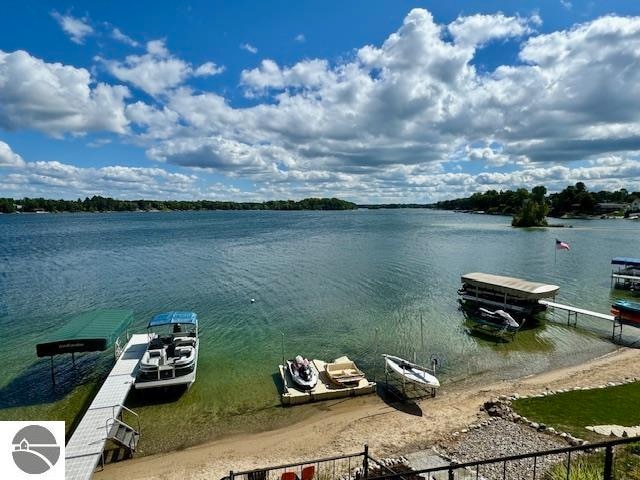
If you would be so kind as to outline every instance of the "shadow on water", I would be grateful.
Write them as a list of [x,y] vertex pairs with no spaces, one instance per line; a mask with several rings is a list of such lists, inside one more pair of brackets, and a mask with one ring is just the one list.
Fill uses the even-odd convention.
[[388,383],[379,383],[378,386],[377,392],[379,396],[387,406],[406,414],[419,417],[422,417],[423,413],[421,408],[414,399],[405,397],[400,389],[395,385]]
[[271,375],[272,379],[273,382],[279,395],[281,395],[284,391],[284,383],[282,377],[279,372],[276,372]]
[[144,389],[141,390],[133,388],[128,395],[126,403],[128,407],[133,409],[146,406],[167,404],[176,402],[190,389],[185,385],[179,385],[181,386],[162,387],[158,388]]
[[50,358],[43,358],[38,360],[0,389],[0,408],[8,408],[32,406],[57,402],[65,397],[80,385],[95,383],[98,389],[101,380],[107,372],[108,357],[96,354],[85,354],[77,357],[74,366],[70,356],[54,357],[55,385],[52,381]]

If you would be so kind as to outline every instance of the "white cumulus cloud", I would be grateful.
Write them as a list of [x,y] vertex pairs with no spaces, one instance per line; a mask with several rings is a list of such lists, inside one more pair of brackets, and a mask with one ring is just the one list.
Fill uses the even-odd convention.
[[7,53],[0,50],[0,127],[7,130],[26,129],[35,129],[56,136],[66,133],[76,133],[80,134],[91,131],[107,131],[121,133],[126,131],[128,122],[124,114],[125,100],[130,93],[125,86],[115,86],[94,82],[88,70],[58,63],[47,63],[23,51]]
[[95,58],[104,65],[111,75],[122,81],[130,84],[153,96],[162,94],[182,84],[191,76],[204,76],[220,74],[224,67],[217,66],[212,62],[207,62],[195,68],[189,63],[171,54],[167,48],[164,40],[154,40],[148,42],[146,46],[147,54],[127,56],[123,61],[104,59],[100,57]]
[[1,140],[0,142],[0,167],[9,167],[20,168],[25,166],[25,163],[21,156],[13,152],[9,145]]

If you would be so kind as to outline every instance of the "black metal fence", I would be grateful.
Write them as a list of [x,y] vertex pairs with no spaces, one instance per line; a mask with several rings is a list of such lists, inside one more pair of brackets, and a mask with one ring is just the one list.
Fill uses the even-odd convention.
[[418,470],[412,470],[399,466],[388,466],[372,457],[366,444],[362,452],[341,456],[337,456],[278,466],[241,472],[230,472],[229,480],[413,480],[421,479],[434,480],[610,480],[640,480],[640,437],[631,437],[602,442],[468,462]]
[[322,458],[297,463],[285,464],[271,467],[240,472],[231,471],[228,480],[334,480],[364,477],[368,471],[368,448],[365,444],[363,451],[347,455]]

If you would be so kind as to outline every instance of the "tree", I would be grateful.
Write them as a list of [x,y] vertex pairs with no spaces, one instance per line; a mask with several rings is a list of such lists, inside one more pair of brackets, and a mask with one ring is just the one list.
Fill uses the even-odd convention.
[[539,203],[543,203],[545,200],[545,196],[547,192],[547,190],[545,186],[537,186],[532,189],[531,196],[533,200]]
[[512,220],[512,226],[517,227],[524,227],[545,226],[547,225],[546,218],[548,211],[548,207],[545,202],[541,203],[532,199],[528,199],[523,205],[521,210],[515,214]]

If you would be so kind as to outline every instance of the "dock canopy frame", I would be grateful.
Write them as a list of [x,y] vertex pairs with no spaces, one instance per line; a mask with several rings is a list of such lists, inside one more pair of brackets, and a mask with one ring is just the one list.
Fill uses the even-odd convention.
[[197,326],[197,314],[193,312],[179,311],[173,311],[155,315],[149,322],[147,328],[157,327],[165,325],[188,324]]
[[640,259],[638,258],[624,257],[614,257],[611,261],[612,266],[613,265],[618,265],[626,267],[631,267],[640,268]]
[[126,331],[132,323],[134,318],[132,310],[99,310],[84,313],[77,316],[68,321],[65,325],[50,334],[46,340],[36,345],[36,352],[38,357],[51,356],[68,353],[102,351],[106,350],[116,343],[117,339]]
[[527,300],[537,300],[555,297],[559,289],[559,286],[528,281],[517,278],[490,274],[475,272],[463,275],[461,278],[463,284],[469,285],[483,289],[506,294],[512,297]]

